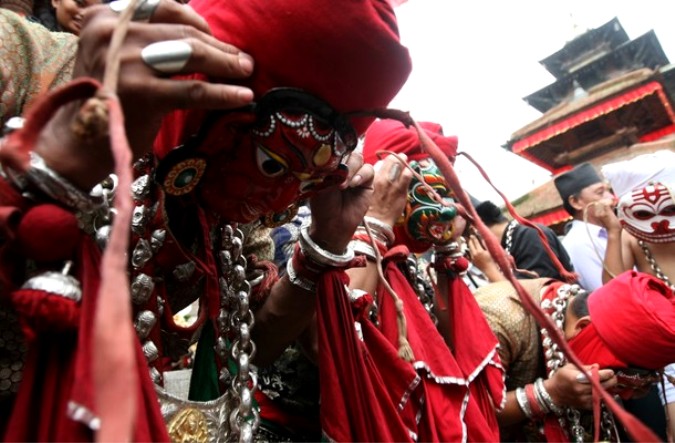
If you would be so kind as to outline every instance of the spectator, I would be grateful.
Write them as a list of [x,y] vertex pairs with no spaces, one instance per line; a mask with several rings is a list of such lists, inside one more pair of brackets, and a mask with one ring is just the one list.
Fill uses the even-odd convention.
[[82,24],[84,10],[90,6],[101,3],[101,0],[52,0],[52,5],[54,9],[57,23],[57,30],[74,34],[79,35]]
[[591,164],[585,163],[555,178],[554,182],[563,202],[563,207],[573,218],[570,229],[562,240],[562,244],[570,257],[574,270],[578,274],[580,286],[589,291],[593,291],[602,285],[602,259],[605,253],[607,241],[607,232],[595,215],[595,204],[601,200],[611,201],[614,197],[608,185],[604,183]]
[[[500,241],[504,250],[514,258],[516,270],[516,277],[520,279],[526,278],[547,277],[559,280],[564,280],[557,267],[548,255],[536,230],[530,227],[521,225],[515,220],[508,221],[499,208],[491,201],[484,201],[477,206],[476,210],[481,219],[490,229]],[[573,268],[568,255],[554,231],[543,225],[537,225],[546,235],[548,244],[566,270],[572,272]],[[473,254],[476,248],[477,242],[473,241],[469,245],[474,248]]]

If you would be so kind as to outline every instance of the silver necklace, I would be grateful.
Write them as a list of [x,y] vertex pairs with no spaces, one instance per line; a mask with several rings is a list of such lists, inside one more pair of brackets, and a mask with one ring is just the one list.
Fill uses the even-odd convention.
[[508,255],[512,255],[510,251],[512,247],[513,237],[513,235],[515,228],[518,224],[519,223],[515,220],[511,220],[507,226],[505,236],[505,245],[506,243],[505,251]]
[[655,275],[665,283],[671,290],[675,291],[675,285],[671,282],[669,278],[661,269],[658,265],[650,250],[644,241],[638,239],[638,243],[640,247],[641,247],[646,259]]

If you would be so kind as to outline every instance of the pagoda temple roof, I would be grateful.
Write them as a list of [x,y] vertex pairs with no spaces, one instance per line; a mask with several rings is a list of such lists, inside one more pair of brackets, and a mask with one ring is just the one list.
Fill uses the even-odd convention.
[[590,60],[597,58],[598,54],[604,54],[611,51],[622,44],[629,41],[629,37],[616,17],[598,28],[592,29],[566,43],[563,48],[545,58],[539,62],[557,79],[567,76],[585,64]]
[[668,88],[675,85],[675,71],[670,67],[656,72],[648,68],[638,69],[607,81],[590,89],[585,97],[562,103],[534,121],[514,133],[505,148],[553,172],[593,158],[618,147],[657,139],[675,130],[675,119]]
[[[571,45],[576,42],[589,41],[581,36],[569,43],[561,51],[570,52],[575,48],[581,53],[579,60],[585,57],[583,65],[580,61],[571,69],[565,69],[561,66],[554,69],[557,80],[553,83],[523,98],[530,105],[541,112],[546,112],[563,102],[573,98],[577,87],[587,90],[616,76],[621,73],[645,67],[653,69],[667,65],[669,62],[653,30],[629,42],[621,27],[621,38],[617,37],[613,40],[605,40],[601,46],[585,48],[581,45]],[[589,35],[607,34],[607,31],[597,32],[608,25],[588,32]],[[550,72],[550,66],[545,65]],[[556,56],[559,52],[548,58]],[[616,20],[616,26],[620,26]]]

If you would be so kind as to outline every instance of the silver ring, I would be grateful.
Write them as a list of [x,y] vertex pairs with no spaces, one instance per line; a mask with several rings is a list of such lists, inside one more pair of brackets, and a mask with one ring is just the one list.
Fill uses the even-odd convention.
[[393,165],[392,166],[389,172],[388,176],[388,180],[393,183],[394,182],[398,179],[401,173],[401,166],[398,162]]
[[[132,18],[135,21],[148,21],[158,7],[160,0],[139,0],[138,4]],[[116,13],[120,13],[128,7],[132,0],[115,0],[109,3],[109,7]]]
[[168,74],[174,74],[180,71],[184,68],[191,56],[193,51],[191,45],[184,41],[180,40],[168,40],[153,43],[145,47],[141,52],[141,57],[147,65],[160,72]]

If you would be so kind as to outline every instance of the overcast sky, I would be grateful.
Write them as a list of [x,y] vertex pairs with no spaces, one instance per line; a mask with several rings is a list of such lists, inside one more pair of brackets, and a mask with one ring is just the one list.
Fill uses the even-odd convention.
[[[548,172],[501,148],[514,132],[540,116],[539,112],[525,103],[521,98],[553,82],[554,77],[538,62],[563,47],[565,43],[584,30],[595,28],[617,17],[630,38],[634,39],[653,28],[670,62],[675,62],[675,3],[663,0],[572,0],[560,1],[522,0],[498,1],[409,0],[396,9],[403,43],[409,48],[413,62],[413,71],[408,82],[390,106],[409,111],[418,120],[434,121],[443,125],[446,134],[456,134],[459,138],[459,149],[469,153],[478,160],[499,188],[512,200],[551,178]],[[466,189],[479,199],[491,199],[497,203],[498,197],[483,180],[471,164],[460,158],[455,167]]]

